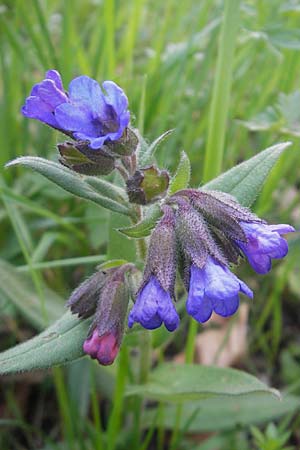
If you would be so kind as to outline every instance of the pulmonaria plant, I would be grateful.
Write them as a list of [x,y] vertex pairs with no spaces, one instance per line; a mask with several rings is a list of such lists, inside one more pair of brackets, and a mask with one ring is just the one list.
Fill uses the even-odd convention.
[[[92,321],[83,345],[83,351],[104,365],[112,364],[118,353],[124,332],[126,319],[130,329],[136,323],[147,329],[154,329],[164,325],[170,332],[179,328],[180,320],[176,307],[176,278],[179,273],[187,292],[186,312],[200,323],[206,322],[214,312],[224,317],[230,316],[238,310],[241,294],[253,299],[253,291],[232,271],[245,257],[257,273],[264,274],[270,271],[273,259],[285,258],[289,247],[284,236],[295,229],[289,225],[269,225],[227,193],[205,189],[187,189],[190,167],[181,162],[174,177],[157,166],[153,157],[156,146],[161,142],[165,135],[149,145],[130,124],[130,116],[127,97],[121,88],[112,81],[104,81],[101,86],[94,80],[86,76],[77,77],[70,83],[68,93],[64,90],[61,78],[57,71],[50,70],[43,81],[34,86],[22,109],[24,116],[36,119],[68,135],[68,141],[58,144],[60,165],[40,158],[21,158],[15,162],[23,162],[73,194],[92,201],[111,210],[128,216],[134,224],[120,230],[125,235],[139,239],[137,248],[141,249],[146,243],[144,238],[150,234],[147,256],[142,255],[137,265],[126,263],[98,271],[75,290],[66,304],[79,318]],[[108,175],[114,170],[118,170],[120,178],[100,180],[96,175]],[[133,280],[140,272],[140,284],[135,287]],[[127,312],[130,296],[134,304]],[[143,274],[138,270],[144,262]]]

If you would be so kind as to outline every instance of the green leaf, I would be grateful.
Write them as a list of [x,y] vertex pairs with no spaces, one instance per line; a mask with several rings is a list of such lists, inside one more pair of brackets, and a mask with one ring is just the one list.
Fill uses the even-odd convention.
[[44,369],[69,362],[79,358],[84,354],[82,348],[83,343],[86,337],[88,329],[91,319],[81,320],[76,317],[69,312],[67,312],[56,322],[39,335],[0,354],[0,374],[9,374],[37,369]]
[[126,215],[130,214],[129,208],[115,201],[96,192],[89,184],[85,182],[83,178],[76,173],[65,167],[55,162],[43,158],[26,156],[18,158],[8,163],[6,167],[20,164],[30,168],[39,173],[60,187],[74,195],[91,201],[105,208],[118,213]]
[[[15,306],[36,328],[41,329],[46,325],[42,314],[40,301],[31,279],[28,275],[22,274],[17,271],[15,267],[1,260],[0,261],[0,290]],[[43,290],[46,300],[45,305],[48,319],[51,321],[55,320],[63,314],[64,310],[64,300],[54,292],[44,285]]]
[[273,146],[263,151],[246,161],[234,167],[203,186],[202,189],[211,190],[217,190],[229,193],[235,197],[242,205],[249,206],[253,203],[261,190],[266,178],[281,154],[292,143],[288,142],[284,142]]
[[278,392],[270,388],[253,376],[241,371],[233,369],[186,364],[178,365],[170,363],[166,363],[161,365],[152,372],[147,383],[142,385],[132,385],[127,388],[127,396],[135,395],[154,400],[176,402],[217,397],[237,396],[255,394],[268,394],[271,396],[279,396]]
[[93,177],[87,176],[89,177],[85,177],[85,182],[87,183],[102,196],[107,197],[119,203],[126,204],[128,204],[127,197],[126,193],[125,193],[124,189],[113,184],[101,178]]
[[175,194],[178,190],[184,189],[188,186],[190,179],[191,172],[191,168],[190,161],[187,155],[184,151],[182,151],[181,156],[181,157],[177,170],[174,176],[171,180],[168,193],[171,195]]
[[[244,396],[222,398],[221,403],[219,398],[212,398],[199,401],[186,403],[182,406],[181,425],[182,429],[189,418],[194,417],[188,429],[189,432],[212,432],[228,430],[238,427],[242,428],[251,425],[270,421],[300,409],[300,401],[298,397],[294,396],[284,396],[281,402],[267,394],[262,393]],[[163,426],[168,429],[172,429],[176,423],[177,406],[169,404],[164,407],[164,419]],[[147,428],[152,422],[157,410],[146,412],[143,423],[143,427]]]
[[144,146],[143,151],[140,151],[139,163],[141,167],[142,166],[150,164],[153,162],[153,158],[158,146],[168,137],[175,131],[174,129],[170,129],[161,135],[154,141],[148,146],[146,147],[144,142]]
[[155,226],[162,214],[159,204],[155,204],[150,206],[147,211],[144,218],[138,223],[134,225],[129,227],[119,228],[118,231],[123,234],[131,238],[135,238],[137,239],[145,237],[150,235],[152,230]]

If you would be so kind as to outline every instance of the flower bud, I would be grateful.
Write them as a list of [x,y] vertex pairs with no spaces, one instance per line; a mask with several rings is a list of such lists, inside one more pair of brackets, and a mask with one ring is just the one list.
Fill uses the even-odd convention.
[[96,328],[94,330],[91,337],[85,341],[83,345],[83,349],[85,353],[90,355],[93,359],[97,359],[101,365],[111,365],[114,361],[118,353],[119,349],[118,341],[117,340],[113,333],[106,333],[100,337]]
[[59,162],[63,165],[78,173],[86,175],[107,175],[114,169],[115,165],[113,156],[105,152],[105,146],[101,149],[97,151],[90,149],[86,142],[81,142],[77,143],[73,142],[65,142],[57,145],[60,155]]
[[137,134],[131,128],[127,127],[124,131],[122,136],[118,140],[112,141],[106,141],[106,145],[110,152],[117,156],[129,156],[136,151],[139,142]]
[[191,263],[200,268],[204,266],[209,255],[222,264],[226,265],[227,261],[222,251],[215,241],[213,237],[206,221],[193,207],[188,201],[182,198],[175,199],[178,203],[178,208],[176,216],[176,232],[177,238],[180,244],[180,249],[184,257],[188,264]]
[[104,285],[106,279],[107,273],[104,271],[98,271],[86,280],[81,284],[74,290],[66,304],[66,306],[70,308],[73,314],[77,314],[81,318],[85,318],[89,317],[95,313],[100,293]]
[[99,296],[95,316],[89,331],[88,336],[83,345],[83,349],[85,353],[89,354],[92,358],[97,359],[100,364],[108,365],[113,363],[119,350],[124,331],[124,323],[127,311],[129,296],[129,290],[126,278],[126,273],[135,267],[131,264],[126,264],[116,268],[109,269],[105,278],[105,282]]
[[144,205],[152,202],[158,199],[163,197],[165,195],[169,185],[169,173],[165,170],[159,170],[156,166],[151,165],[140,169],[136,171],[132,177],[126,182],[127,186],[127,192],[130,202],[139,204]]

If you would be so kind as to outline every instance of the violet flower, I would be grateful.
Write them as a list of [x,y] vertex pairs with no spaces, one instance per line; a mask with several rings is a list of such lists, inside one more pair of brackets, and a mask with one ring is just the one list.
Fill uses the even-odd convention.
[[146,329],[154,329],[160,327],[163,322],[169,331],[173,331],[179,326],[179,318],[169,292],[165,291],[155,276],[152,275],[148,281],[138,294],[136,301],[128,317],[128,325],[131,329],[135,321],[139,323]]
[[209,256],[203,268],[201,269],[194,265],[191,266],[190,271],[189,291],[186,306],[187,311],[193,318],[199,322],[206,322],[211,316],[213,311],[218,314],[224,317],[232,315],[237,311],[239,304],[239,293],[241,292],[253,299],[253,293],[249,287],[232,273],[226,266],[222,265]]
[[240,248],[246,256],[251,266],[257,273],[262,274],[269,272],[272,266],[272,259],[279,259],[285,257],[288,252],[288,242],[280,235],[296,231],[292,226],[284,224],[272,225],[268,225],[264,223],[256,223],[240,222],[240,223],[247,237],[247,243],[236,241]]
[[91,337],[85,340],[83,345],[83,349],[85,353],[90,355],[93,359],[97,359],[100,364],[105,365],[111,365],[114,361],[118,353],[119,349],[119,345],[118,340],[113,333],[107,333],[103,335],[99,336],[98,330],[95,328]]
[[128,108],[128,100],[122,89],[112,81],[105,81],[102,85],[103,91],[98,82],[87,76],[79,76],[71,81],[68,93],[64,92],[60,75],[57,71],[51,70],[46,73],[46,79],[34,86],[22,109],[22,113],[27,117],[39,120],[81,141],[88,141],[91,149],[100,149],[107,141],[116,141],[120,139],[129,123],[130,115]]

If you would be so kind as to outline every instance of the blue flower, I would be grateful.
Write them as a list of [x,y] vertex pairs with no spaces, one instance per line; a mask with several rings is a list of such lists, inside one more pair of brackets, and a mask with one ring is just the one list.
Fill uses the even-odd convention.
[[156,277],[152,275],[148,281],[138,294],[136,301],[128,317],[128,325],[131,329],[135,321],[139,323],[146,329],[154,329],[160,327],[163,322],[169,331],[175,330],[179,324],[179,318],[171,298],[170,294],[163,289]]
[[250,264],[255,271],[260,274],[264,274],[270,271],[272,264],[272,258],[277,259],[285,257],[288,252],[288,245],[286,240],[280,235],[296,231],[292,226],[284,224],[274,225],[269,225],[262,223],[254,223],[240,222],[247,238],[247,243],[236,241],[238,245],[246,256]]
[[186,306],[187,311],[193,318],[199,322],[206,322],[211,316],[213,311],[218,314],[224,317],[230,316],[237,311],[239,304],[239,291],[253,299],[253,293],[245,283],[237,278],[226,266],[222,265],[209,256],[202,270],[193,264],[190,269],[190,276],[189,291]]
[[30,96],[26,100],[25,104],[22,108],[23,115],[27,117],[39,120],[59,130],[60,126],[57,122],[55,115],[55,109],[60,105],[68,102],[68,97],[64,91],[60,74],[55,70],[49,70],[46,74],[46,78],[40,83],[33,86]]
[[116,141],[120,139],[129,123],[130,115],[128,108],[128,100],[123,90],[112,81],[106,81],[102,83],[103,91],[97,82],[87,76],[80,76],[71,81],[68,93],[64,92],[60,76],[56,70],[46,72],[46,79],[34,86],[31,93],[22,109],[22,113],[27,117],[37,119],[72,136],[75,140],[88,141],[91,149],[100,149],[107,141]]
[[129,124],[130,116],[128,109],[128,99],[121,88],[111,81],[105,81],[102,86],[106,92],[105,96],[98,83],[94,80],[86,76],[81,76],[72,80],[69,86],[69,102],[62,104],[55,109],[55,116],[61,128],[72,132],[74,137],[79,140],[89,141],[91,149],[97,149],[103,146],[106,141],[116,141],[121,137],[125,129]]

